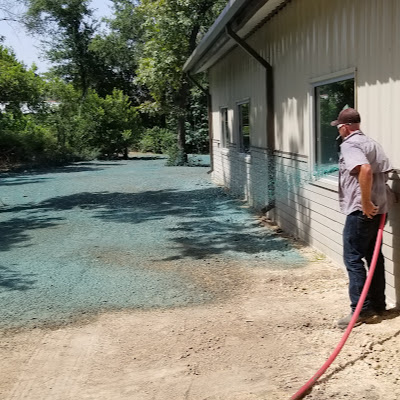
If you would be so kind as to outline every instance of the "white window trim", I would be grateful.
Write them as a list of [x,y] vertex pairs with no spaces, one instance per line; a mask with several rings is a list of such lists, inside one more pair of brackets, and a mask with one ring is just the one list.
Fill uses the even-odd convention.
[[[222,148],[224,149],[228,149],[232,141],[230,125],[229,120],[229,107],[226,105],[222,105],[224,106],[220,106],[219,112],[220,122],[221,136],[221,140]],[[227,112],[228,135],[228,139],[227,143],[225,138],[223,125],[224,121],[223,122],[222,114],[223,110],[226,110]]]
[[[316,122],[315,91],[316,87],[327,84],[337,82],[348,79],[354,79],[355,88],[354,95],[354,99],[355,107],[357,107],[357,71],[355,67],[348,69],[310,79],[309,99],[310,119],[311,133],[309,153],[310,155],[309,172],[311,177],[314,172],[314,168],[316,164]],[[324,185],[330,186],[337,184],[339,178],[331,177],[323,177],[314,179],[314,183],[319,182]]]
[[328,74],[315,77],[310,79],[309,82],[314,86],[319,86],[325,84],[347,79],[346,76],[352,77],[354,78],[356,74],[357,70],[356,68],[351,68],[347,69]]

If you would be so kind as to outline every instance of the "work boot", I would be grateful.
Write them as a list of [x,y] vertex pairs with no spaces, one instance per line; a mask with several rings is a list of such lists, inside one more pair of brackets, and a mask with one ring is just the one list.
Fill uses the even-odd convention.
[[[361,325],[362,323],[366,322],[373,317],[374,317],[375,313],[372,311],[361,311],[353,327]],[[353,312],[350,313],[350,314],[343,318],[339,320],[337,324],[340,329],[346,329],[350,322],[353,316]]]

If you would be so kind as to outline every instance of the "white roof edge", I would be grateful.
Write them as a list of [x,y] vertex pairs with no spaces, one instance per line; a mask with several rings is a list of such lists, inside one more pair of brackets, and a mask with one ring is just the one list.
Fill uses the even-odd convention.
[[214,40],[224,31],[225,27],[235,15],[240,8],[250,0],[230,0],[228,4],[221,13],[207,32],[186,62],[183,67],[183,71],[188,72],[195,63],[200,59],[203,54]]

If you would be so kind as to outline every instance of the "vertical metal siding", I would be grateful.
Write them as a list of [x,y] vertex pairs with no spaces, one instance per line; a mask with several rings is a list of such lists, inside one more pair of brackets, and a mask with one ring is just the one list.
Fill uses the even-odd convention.
[[[381,142],[395,166],[400,166],[400,134],[396,134],[400,121],[398,106],[400,97],[400,0],[367,0],[352,2],[345,0],[295,0],[258,30],[248,41],[273,65],[275,78],[276,146],[279,150],[309,155],[312,130],[310,118],[312,111],[309,103],[310,79],[351,68],[356,68],[357,106],[362,116],[362,126],[366,133]],[[253,144],[258,147],[266,147],[265,124],[265,77],[263,69],[240,49],[236,48],[210,70],[216,84],[213,88],[213,104],[226,105],[230,108],[231,132],[236,132],[236,123],[233,119],[237,99],[251,98],[252,103],[252,134]],[[214,115],[215,132],[219,132],[219,115]],[[214,114],[218,113],[219,109],[214,109]]]
[[397,110],[400,98],[400,2],[396,0],[367,0],[352,2],[345,0],[296,0],[291,3],[276,16],[255,33],[251,43],[274,66],[275,84],[276,132],[276,143],[279,149],[285,151],[297,151],[306,155],[309,151],[311,110],[307,100],[310,89],[310,79],[346,70],[353,66],[357,71],[357,106],[361,113],[363,121],[363,129],[371,136],[383,144],[394,164],[400,167],[400,153],[396,150],[400,144],[400,135],[394,134],[393,128],[399,126],[400,114]]
[[266,147],[266,119],[265,98],[266,94],[265,69],[256,61],[251,58],[241,48],[237,48],[230,53],[228,58],[219,63],[211,69],[210,73],[211,91],[213,105],[213,123],[215,135],[215,139],[220,140],[220,122],[219,107],[224,106],[228,106],[229,126],[233,142],[237,143],[237,130],[238,126],[237,113],[237,102],[249,99],[251,106],[250,118],[251,140],[252,146],[261,147]]

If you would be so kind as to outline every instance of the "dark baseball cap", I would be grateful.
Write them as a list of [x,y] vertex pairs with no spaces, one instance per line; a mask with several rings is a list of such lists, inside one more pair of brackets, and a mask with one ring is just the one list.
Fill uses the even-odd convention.
[[338,116],[338,119],[331,122],[331,126],[336,126],[340,124],[344,124],[359,123],[361,122],[360,114],[354,109],[352,108],[348,108],[341,111]]

